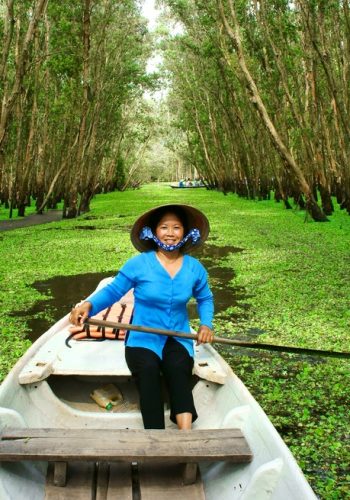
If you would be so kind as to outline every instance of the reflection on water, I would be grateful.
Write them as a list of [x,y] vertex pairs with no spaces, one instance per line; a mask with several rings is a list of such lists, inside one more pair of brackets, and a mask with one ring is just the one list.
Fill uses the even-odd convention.
[[[30,331],[27,337],[33,341],[46,331],[52,324],[68,313],[72,306],[88,296],[102,279],[115,275],[116,271],[100,273],[89,273],[72,276],[61,276],[42,281],[33,282],[32,286],[38,291],[51,296],[50,298],[39,302],[30,310],[25,313],[15,313],[16,315],[21,314],[25,317]],[[242,289],[231,287],[230,283],[235,274],[232,268],[218,266],[230,253],[238,252],[243,250],[233,247],[219,247],[212,245],[208,245],[203,248],[199,257],[208,271],[215,302],[215,309],[216,313],[224,311],[229,307],[237,305],[237,300],[242,300]],[[197,318],[197,314],[195,302],[188,305],[190,318]]]
[[72,307],[90,294],[96,287],[99,282],[106,277],[112,276],[116,273],[111,271],[102,273],[89,273],[72,276],[60,276],[41,281],[33,282],[32,287],[46,295],[50,295],[49,299],[42,300],[35,304],[33,308],[27,310],[24,314],[16,312],[14,315],[23,315],[25,318],[30,331],[27,336],[30,340],[34,341],[51,327],[53,323],[57,321],[68,313]]

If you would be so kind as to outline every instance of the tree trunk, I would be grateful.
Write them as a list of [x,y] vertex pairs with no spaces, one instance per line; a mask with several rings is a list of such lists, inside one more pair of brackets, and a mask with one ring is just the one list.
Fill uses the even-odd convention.
[[17,62],[15,79],[13,87],[9,95],[4,94],[1,110],[0,121],[0,149],[1,151],[5,139],[12,110],[20,91],[23,80],[27,70],[28,65],[29,49],[38,23],[46,7],[48,0],[37,0],[34,11],[33,12],[30,21]]
[[59,178],[63,172],[66,166],[66,162],[63,162],[60,168],[54,177],[51,183],[48,191],[46,195],[38,209],[38,213],[42,213],[43,210],[47,204],[52,194],[56,184]]
[[71,189],[66,195],[64,199],[63,218],[65,219],[69,219],[74,218],[77,216],[78,212],[78,194],[76,190],[75,189]]

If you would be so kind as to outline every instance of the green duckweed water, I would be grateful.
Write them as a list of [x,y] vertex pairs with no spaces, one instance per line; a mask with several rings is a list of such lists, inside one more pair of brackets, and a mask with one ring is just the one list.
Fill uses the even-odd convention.
[[[328,223],[316,223],[305,219],[305,212],[287,210],[272,201],[255,202],[204,190],[173,190],[166,186],[149,185],[139,190],[97,196],[92,202],[92,211],[76,220],[67,220],[0,233],[1,259],[0,323],[1,329],[0,374],[1,380],[31,343],[25,338],[29,330],[22,315],[13,316],[14,311],[26,312],[45,297],[31,286],[34,282],[60,276],[105,272],[118,268],[135,252],[129,240],[129,230],[137,216],[153,206],[171,202],[192,204],[206,212],[211,224],[209,242],[219,246],[233,246],[243,250],[218,260],[217,265],[234,270],[233,279],[225,285],[240,290],[241,299],[215,318],[216,335],[233,337],[245,331],[261,332],[259,341],[315,348],[350,351],[349,327],[350,323],[349,299],[350,295],[350,217],[338,209]],[[350,379],[349,361],[344,360],[309,358],[291,355],[237,351],[221,348],[221,353],[241,378],[264,409],[289,446],[318,496],[325,499],[341,499],[350,497],[349,400],[348,390]],[[50,311],[43,310],[39,313],[50,320]],[[85,226],[93,226],[93,230],[83,230]]]

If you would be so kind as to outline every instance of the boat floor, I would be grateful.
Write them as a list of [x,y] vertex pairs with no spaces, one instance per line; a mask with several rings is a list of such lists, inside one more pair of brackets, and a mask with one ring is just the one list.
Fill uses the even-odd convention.
[[[94,390],[104,385],[112,383],[119,389],[124,399],[110,411],[113,413],[139,412],[139,398],[137,388],[133,377],[108,377],[104,376],[100,377],[68,376],[58,376],[52,375],[47,380],[49,385],[54,394],[64,403],[73,408],[81,411],[103,413],[107,411],[103,408],[99,407],[90,395]],[[164,380],[162,380],[163,384],[163,397],[165,409],[169,409],[169,397]],[[192,378],[192,388],[197,383],[198,379],[195,375]]]
[[105,409],[98,406],[96,402],[91,398],[90,394],[96,389],[108,383],[113,383],[122,393],[123,399],[121,403],[113,407],[111,411],[115,413],[132,412],[139,412],[138,395],[136,386],[130,377],[107,378],[103,377],[98,377],[51,376],[48,380],[49,385],[56,396],[67,405],[77,410],[91,412],[89,411],[105,413]]
[[193,500],[205,500],[203,485],[199,472],[195,483],[190,485],[183,485],[182,480],[183,464],[133,464],[103,463],[73,463],[69,463],[66,487],[61,487],[53,485],[53,466],[49,465],[45,489],[45,500],[65,500],[72,498],[76,500],[85,500],[90,497],[99,500],[111,500],[115,498],[120,498],[124,500],[159,500],[182,500],[187,497]]

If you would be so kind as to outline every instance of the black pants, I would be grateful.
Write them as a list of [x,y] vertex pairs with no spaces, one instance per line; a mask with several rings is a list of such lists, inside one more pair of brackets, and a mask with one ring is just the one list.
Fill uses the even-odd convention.
[[155,353],[149,349],[136,347],[126,347],[125,351],[125,355],[128,366],[132,374],[136,379],[137,386],[139,391],[141,412],[145,429],[165,429],[164,414],[164,405],[162,392],[161,375],[161,371],[163,373],[169,394],[170,402],[170,418],[176,424],[176,415],[184,412],[192,413],[192,422],[198,417],[194,405],[192,391],[191,379],[193,364],[193,359],[189,354],[185,347],[174,339],[169,337],[164,347],[162,361]]

